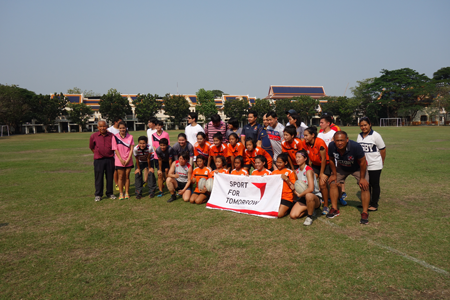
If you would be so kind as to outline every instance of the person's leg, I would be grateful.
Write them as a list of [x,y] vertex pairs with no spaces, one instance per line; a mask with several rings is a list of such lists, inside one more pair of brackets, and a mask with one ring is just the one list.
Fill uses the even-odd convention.
[[125,191],[128,196],[129,194],[130,180],[130,176],[131,168],[127,168],[126,170],[125,168]]
[[[106,183],[106,194],[108,197],[112,197],[114,194],[114,184],[113,180],[114,174],[114,159],[112,158],[110,159],[105,159],[105,163]],[[115,199],[115,196],[112,198]]]
[[191,204],[195,204],[196,202],[196,200],[198,196],[198,194],[194,193],[193,192],[189,200]]
[[123,169],[117,169],[118,177],[119,194],[123,196],[124,188],[125,181],[124,180],[125,170]]
[[314,210],[320,206],[320,202],[319,198],[315,195],[311,193],[309,193],[305,195],[306,200],[307,212],[308,216],[312,216],[314,212]]
[[[329,207],[328,198],[329,200],[329,192],[327,183],[322,183],[322,182],[319,177],[318,182],[319,180],[319,187],[321,192],[323,196],[324,202],[324,207]],[[328,176],[327,179],[328,181]]]
[[114,170],[114,181],[116,186],[120,185],[119,184],[119,174],[118,170]]
[[174,178],[168,177],[166,180],[166,185],[171,195],[174,195],[176,191],[177,186],[178,188],[178,184],[177,182]]
[[207,202],[208,198],[206,194],[199,194],[197,198],[195,199],[195,203],[198,204],[202,204]]
[[278,218],[283,218],[288,212],[290,208],[291,207],[281,204],[279,208],[278,214]]
[[141,174],[137,173],[135,173],[135,193],[136,197],[140,197],[142,196],[143,182],[144,182],[143,179],[142,169],[142,165],[140,162]]
[[191,191],[192,190],[188,189],[183,193],[182,197],[185,202],[191,201],[190,200],[191,194]]
[[156,180],[155,176],[153,172],[149,172],[148,175],[148,179],[147,179],[149,190],[149,196],[152,197],[153,197],[154,194],[157,187],[156,184]]
[[338,207],[338,203],[337,205],[339,194],[340,194],[339,189],[339,187],[336,182],[332,182],[330,185],[330,196],[332,204],[332,208],[336,209],[337,211]]
[[102,197],[103,195],[103,184],[104,186],[103,178],[104,170],[102,162],[102,160],[94,160],[94,165],[95,185],[95,196],[98,197]]
[[290,213],[290,217],[291,219],[295,219],[299,218],[304,215],[305,211],[307,210],[307,206],[300,202],[296,202],[292,208]]
[[373,171],[368,171],[369,175],[370,190],[371,200],[370,199],[369,207],[371,207],[377,209],[380,195],[380,179],[381,171],[383,170],[375,170]]

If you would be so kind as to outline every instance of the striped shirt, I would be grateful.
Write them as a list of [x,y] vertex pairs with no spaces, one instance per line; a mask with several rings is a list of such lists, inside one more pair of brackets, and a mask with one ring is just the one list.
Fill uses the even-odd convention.
[[213,137],[214,135],[215,134],[219,132],[222,133],[223,139],[222,143],[227,143],[227,137],[226,135],[227,127],[225,123],[226,122],[220,121],[219,127],[215,127],[212,122],[211,120],[205,127],[204,129],[207,136],[209,142],[212,144],[214,143]]

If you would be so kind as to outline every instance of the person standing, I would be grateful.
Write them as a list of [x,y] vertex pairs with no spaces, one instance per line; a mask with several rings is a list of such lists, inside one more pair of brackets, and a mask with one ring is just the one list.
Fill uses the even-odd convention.
[[104,175],[106,178],[106,196],[113,200],[117,198],[113,193],[114,158],[114,152],[112,149],[112,140],[114,135],[111,132],[107,131],[107,125],[105,121],[99,121],[97,124],[98,132],[93,133],[90,138],[89,147],[94,154],[94,163],[95,185],[95,201],[100,201],[103,195],[104,179]]
[[[266,151],[272,158],[273,156],[273,151],[272,147],[267,131],[269,124],[266,113],[263,117],[263,126],[260,127],[258,131],[257,138],[257,147],[259,147]],[[246,142],[245,141],[244,146],[246,146]]]
[[289,123],[290,125],[295,127],[296,129],[297,134],[296,137],[300,139],[304,139],[304,129],[306,129],[302,127],[301,124],[300,118],[298,114],[289,114],[288,117]]
[[384,165],[386,154],[386,146],[380,134],[373,130],[370,119],[366,117],[360,118],[359,124],[361,131],[357,138],[357,142],[361,145],[366,157],[369,177],[369,183],[370,201],[368,211],[377,211],[380,194],[380,177],[382,169]]
[[[119,123],[124,121],[119,117],[115,117],[113,121],[113,125],[108,128],[107,130],[114,135],[118,134],[119,132]],[[116,170],[114,170],[114,177],[115,187],[116,191],[119,191],[118,182],[118,171]]]
[[237,134],[238,137],[240,137],[242,132],[242,128],[239,127],[239,122],[236,118],[232,117],[234,118],[230,118],[228,122],[228,128],[226,132],[226,138],[228,141],[229,136],[233,133]]
[[[129,194],[130,180],[129,178],[131,170],[134,167],[132,158],[133,152],[133,147],[134,143],[133,136],[128,133],[128,129],[123,121],[119,123],[119,133],[115,135],[112,140],[112,149],[115,150],[115,167],[118,172],[119,198],[118,200],[129,199]],[[124,188],[125,190],[125,196],[124,193]]]
[[283,132],[285,128],[282,124],[278,122],[276,112],[271,112],[267,113],[267,119],[269,123],[269,127],[267,129],[268,136],[270,140],[272,146],[273,152],[273,162],[277,161],[277,159],[278,155],[282,153],[282,148],[281,144],[283,137],[284,133]]
[[190,112],[188,115],[187,120],[189,125],[185,128],[185,132],[187,139],[187,140],[191,145],[195,145],[196,142],[197,144],[197,134],[200,132],[204,132],[204,129],[197,123],[198,117],[198,113],[194,112]]
[[[299,116],[297,112],[293,109],[292,109],[285,111],[285,112],[289,120],[289,117],[295,115]],[[300,116],[299,118],[300,122],[300,126],[304,129],[303,130],[309,127],[309,126],[305,124],[305,123],[300,120]]]
[[147,136],[150,143],[151,145],[152,135],[157,131],[156,129],[157,119],[155,118],[150,118],[148,121],[148,125]]
[[214,135],[217,133],[221,133],[223,138],[223,143],[227,143],[226,133],[227,129],[226,123],[222,121],[220,116],[218,114],[214,114],[216,115],[211,116],[211,121],[206,124],[204,130],[205,134],[206,134],[211,145],[214,144]]
[[249,111],[248,114],[247,121],[248,119],[248,124],[243,127],[241,134],[241,142],[244,146],[246,137],[250,137],[255,141],[259,140],[258,139],[258,133],[262,126],[259,124],[257,124],[257,112],[253,111]]

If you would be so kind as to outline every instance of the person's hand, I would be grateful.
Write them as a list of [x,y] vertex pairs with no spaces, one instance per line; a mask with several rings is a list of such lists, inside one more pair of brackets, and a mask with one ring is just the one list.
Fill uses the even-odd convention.
[[140,169],[136,169],[134,173],[134,174],[138,174],[138,172],[141,176],[141,170]]
[[218,174],[218,170],[214,170],[213,172],[217,174]]
[[174,178],[178,178],[181,176],[179,174],[175,174],[171,176]]
[[330,184],[334,181],[336,183],[337,178],[335,174],[332,174],[328,179],[328,183]]
[[284,181],[288,180],[288,177],[284,174],[282,174],[281,177]]
[[148,171],[152,173],[154,173],[154,168],[148,168]]
[[204,188],[200,190],[200,193],[206,193],[207,192],[206,185]]
[[180,191],[179,189],[178,194],[181,195],[185,192],[185,189],[181,190]]
[[361,178],[359,184],[360,188],[364,191],[370,190],[369,189],[369,185],[368,181],[364,178],[365,179]]
[[126,164],[124,160],[122,159],[120,159],[120,161],[123,167],[124,166],[126,165]]
[[298,193],[295,189],[294,192],[298,198],[299,196],[300,198],[300,195],[302,194]]
[[326,184],[327,182],[328,176],[322,173],[322,174],[319,175],[320,180],[322,184]]
[[159,169],[157,173],[159,178],[159,176],[162,176],[162,171],[160,170]]

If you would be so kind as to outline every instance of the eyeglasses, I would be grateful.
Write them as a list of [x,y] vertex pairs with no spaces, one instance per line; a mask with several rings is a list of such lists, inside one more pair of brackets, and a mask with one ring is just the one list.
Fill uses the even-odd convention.
[[193,119],[190,117],[186,118],[189,119]]

